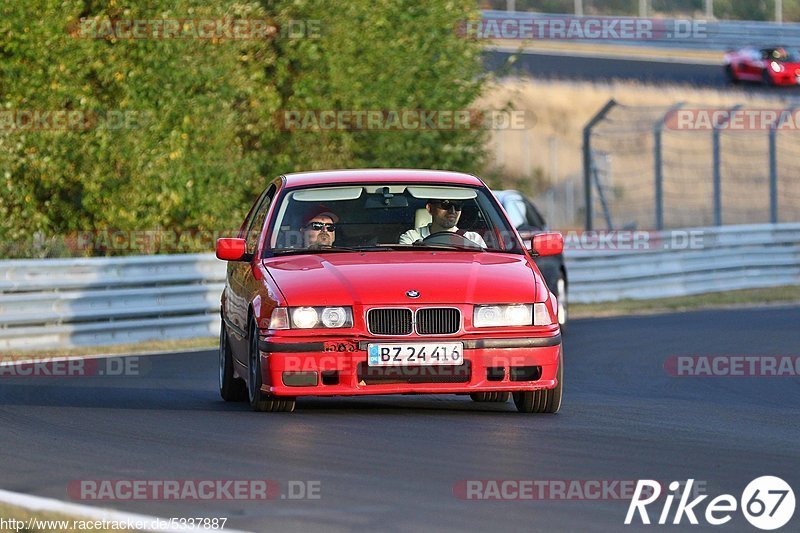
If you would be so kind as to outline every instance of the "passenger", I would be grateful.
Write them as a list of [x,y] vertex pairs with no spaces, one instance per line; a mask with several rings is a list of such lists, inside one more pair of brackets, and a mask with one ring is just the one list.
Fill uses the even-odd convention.
[[324,211],[315,213],[307,217],[302,228],[304,239],[305,247],[311,249],[329,248],[333,246],[336,236],[335,232],[339,217],[335,214],[329,211]]
[[486,244],[481,236],[475,232],[460,230],[457,225],[461,215],[463,207],[463,202],[455,200],[436,200],[432,199],[427,202],[426,207],[431,216],[432,222],[416,229],[412,229],[407,231],[400,236],[399,244],[413,244],[424,239],[430,235],[441,232],[451,232],[459,234],[482,248],[486,248]]

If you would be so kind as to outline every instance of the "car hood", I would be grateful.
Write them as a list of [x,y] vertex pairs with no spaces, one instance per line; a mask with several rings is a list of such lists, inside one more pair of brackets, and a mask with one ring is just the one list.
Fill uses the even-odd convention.
[[[536,275],[523,255],[485,252],[394,252],[332,253],[269,258],[264,260],[265,266],[290,306],[397,304],[459,303],[507,303],[536,301],[537,289]],[[409,291],[417,291],[421,295],[417,298],[411,298],[405,294]],[[545,292],[538,301],[546,299]]]

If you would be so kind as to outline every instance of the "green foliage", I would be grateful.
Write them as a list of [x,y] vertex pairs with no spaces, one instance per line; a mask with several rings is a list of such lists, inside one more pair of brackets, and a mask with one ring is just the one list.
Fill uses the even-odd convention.
[[[342,167],[422,167],[477,171],[483,160],[484,131],[281,131],[274,118],[280,110],[364,109],[468,109],[481,89],[480,44],[460,38],[454,30],[458,21],[474,15],[475,3],[469,0],[403,1],[252,0],[205,2],[198,0],[9,0],[0,6],[0,113],[41,112],[78,112],[91,119],[88,126],[44,131],[10,129],[0,124],[0,243],[0,255],[32,255],[34,243],[50,242],[51,236],[91,230],[223,230],[238,227],[252,200],[273,176],[297,170]],[[76,34],[79,19],[271,19],[285,29],[291,20],[316,20],[322,29],[318,38],[291,38],[284,34],[268,40],[146,39],[87,38]]]

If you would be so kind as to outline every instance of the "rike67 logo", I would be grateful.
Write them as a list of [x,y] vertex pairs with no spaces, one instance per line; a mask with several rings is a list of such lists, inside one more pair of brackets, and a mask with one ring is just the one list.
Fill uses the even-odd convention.
[[[730,494],[719,495],[708,502],[704,513],[700,514],[700,505],[709,495],[700,495],[689,501],[692,491],[693,479],[687,480],[681,494],[677,493],[684,484],[677,481],[671,482],[668,487],[673,494],[667,494],[656,524],[664,525],[668,523],[672,510],[672,505],[677,496],[679,500],[671,523],[678,526],[685,517],[691,525],[698,525],[698,514],[703,517],[708,524],[715,526],[728,523],[739,508],[746,519],[752,526],[762,530],[775,530],[787,524],[793,516],[796,502],[794,493],[790,485],[780,478],[772,476],[762,476],[751,481],[744,490],[739,501]],[[624,524],[630,525],[637,513],[642,524],[652,524],[647,506],[659,500],[662,491],[661,484],[654,480],[639,480],[629,507]]]

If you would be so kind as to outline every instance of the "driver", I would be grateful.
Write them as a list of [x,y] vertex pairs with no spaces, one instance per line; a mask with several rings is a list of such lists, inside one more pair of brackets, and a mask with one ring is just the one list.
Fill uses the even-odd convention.
[[336,225],[339,220],[337,215],[329,211],[323,211],[321,212],[315,212],[305,218],[302,228],[304,242],[306,247],[312,249],[331,248],[336,238]]
[[432,199],[427,202],[426,207],[432,218],[432,222],[416,229],[412,229],[407,231],[400,236],[399,244],[413,244],[433,234],[444,232],[451,232],[456,233],[471,241],[481,247],[486,249],[486,244],[483,239],[478,233],[466,231],[458,229],[457,224],[461,216],[463,205],[463,201],[451,200],[440,200]]

